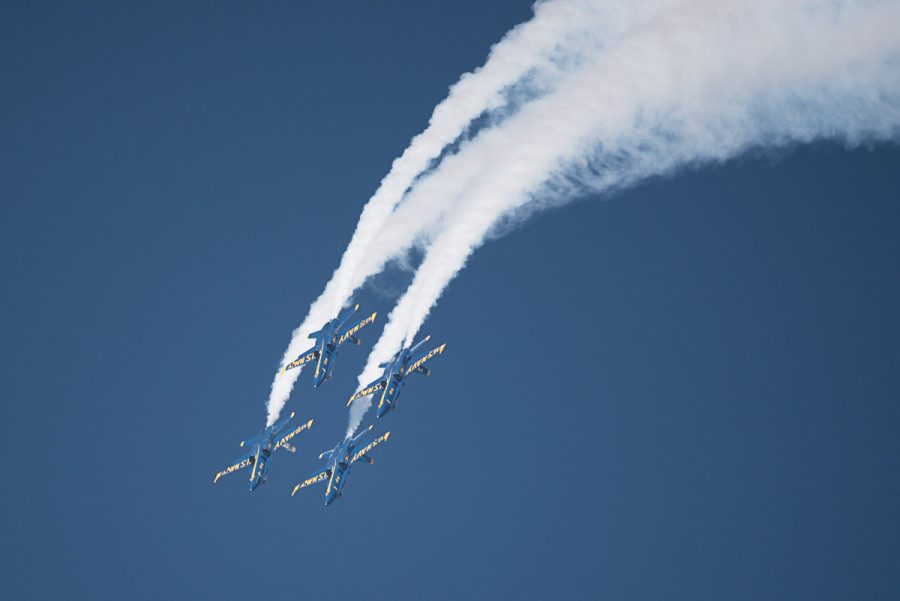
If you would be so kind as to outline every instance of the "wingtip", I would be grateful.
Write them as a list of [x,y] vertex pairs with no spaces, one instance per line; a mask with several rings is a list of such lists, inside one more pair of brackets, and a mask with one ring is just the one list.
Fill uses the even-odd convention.
[[295,412],[292,411],[290,415],[290,418],[293,418],[295,416]]
[[355,304],[354,309],[354,311],[358,310],[360,305],[359,304]]

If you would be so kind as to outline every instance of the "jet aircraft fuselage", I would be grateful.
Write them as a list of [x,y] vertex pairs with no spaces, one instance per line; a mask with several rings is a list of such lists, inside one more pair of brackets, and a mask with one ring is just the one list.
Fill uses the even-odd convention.
[[214,480],[214,484],[223,476],[246,467],[252,467],[250,477],[250,491],[252,492],[267,481],[269,470],[269,463],[274,451],[283,448],[291,452],[295,452],[295,448],[289,444],[290,440],[302,431],[310,428],[313,423],[312,419],[289,430],[287,426],[296,414],[292,413],[289,417],[263,429],[257,436],[241,442],[240,446],[249,450],[246,454],[236,460],[232,465],[217,473]]
[[413,346],[402,349],[389,361],[378,366],[385,369],[381,377],[360,390],[348,400],[348,407],[355,399],[374,394],[376,401],[376,417],[380,418],[396,407],[401,388],[411,374],[416,373],[430,374],[430,370],[424,366],[427,361],[443,352],[446,344],[442,344],[417,358],[417,350],[431,338],[428,336]]
[[342,496],[352,465],[359,460],[372,464],[374,460],[368,453],[375,447],[388,440],[391,432],[387,432],[361,448],[357,446],[356,442],[371,430],[373,426],[369,426],[369,428],[355,437],[348,436],[331,450],[320,454],[320,459],[325,459],[325,466],[302,482],[297,484],[292,492],[292,496],[299,490],[313,484],[326,481],[325,500],[326,507]]
[[329,321],[318,331],[308,334],[309,339],[315,340],[315,345],[301,355],[295,360],[282,368],[282,372],[310,363],[315,363],[314,382],[314,387],[317,388],[332,378],[336,354],[340,346],[349,340],[359,346],[360,340],[356,335],[361,328],[373,322],[377,314],[372,314],[352,327],[346,327],[348,320],[358,309],[358,304]]

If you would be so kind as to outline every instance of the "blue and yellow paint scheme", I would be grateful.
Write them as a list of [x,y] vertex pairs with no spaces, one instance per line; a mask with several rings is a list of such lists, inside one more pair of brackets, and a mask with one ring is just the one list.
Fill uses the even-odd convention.
[[294,453],[296,449],[289,443],[293,438],[305,430],[311,428],[314,419],[295,425],[290,425],[295,413],[291,412],[290,416],[264,429],[256,436],[240,443],[241,447],[248,449],[247,453],[237,459],[229,466],[217,472],[214,479],[214,485],[221,477],[251,466],[250,483],[250,492],[254,491],[267,480],[269,468],[269,461],[272,454],[279,449],[284,449]]
[[381,417],[396,407],[401,387],[405,385],[408,376],[414,373],[422,373],[430,376],[430,370],[425,367],[425,363],[444,351],[446,343],[433,348],[429,351],[420,355],[416,358],[420,347],[429,340],[431,336],[426,336],[422,341],[410,347],[402,349],[388,362],[378,366],[384,369],[383,375],[357,392],[347,401],[349,407],[354,400],[375,394],[377,399],[376,416]]
[[316,388],[332,377],[337,349],[347,341],[353,341],[357,346],[361,343],[357,335],[360,329],[375,321],[377,313],[372,314],[351,327],[346,326],[351,316],[360,308],[358,304],[346,310],[341,314],[327,323],[319,330],[308,335],[309,339],[315,340],[316,344],[311,348],[303,353],[294,361],[282,367],[281,373],[308,364],[315,363],[314,384]]
[[358,440],[372,430],[371,424],[365,431],[355,437],[348,436],[331,450],[320,454],[318,458],[326,460],[325,466],[295,486],[292,492],[292,496],[302,489],[321,482],[326,482],[325,497],[325,506],[329,505],[342,496],[351,467],[358,460],[372,465],[375,461],[369,454],[375,447],[387,441],[390,436],[390,431],[386,432],[360,448],[357,444]]

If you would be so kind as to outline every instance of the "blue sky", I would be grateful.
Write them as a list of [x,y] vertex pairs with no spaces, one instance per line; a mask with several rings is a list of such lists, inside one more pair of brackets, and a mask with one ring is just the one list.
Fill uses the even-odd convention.
[[[900,335],[899,149],[884,144],[850,151],[834,143],[799,147],[676,174],[605,199],[588,199],[544,214],[479,250],[434,311],[424,330],[448,345],[429,377],[406,386],[399,409],[375,425],[393,434],[372,465],[355,467],[344,499],[325,510],[320,490],[290,498],[292,486],[320,466],[315,455],[336,443],[346,428],[345,400],[379,328],[365,332],[363,347],[342,352],[333,381],[316,391],[304,374],[286,408],[317,422],[297,440],[298,455],[276,457],[268,484],[251,496],[242,477],[212,485],[212,477],[264,423],[267,386],[291,333],[336,266],[365,200],[459,75],[481,64],[490,45],[530,14],[530,2],[387,3],[314,7],[234,2],[73,7],[34,3],[3,8],[2,97],[0,252],[3,351],[1,432],[6,443],[2,585],[8,598],[241,598],[256,594],[379,598],[894,599],[900,594],[900,527],[895,516],[900,492]],[[357,295],[364,308],[385,313],[409,276],[395,272]]]

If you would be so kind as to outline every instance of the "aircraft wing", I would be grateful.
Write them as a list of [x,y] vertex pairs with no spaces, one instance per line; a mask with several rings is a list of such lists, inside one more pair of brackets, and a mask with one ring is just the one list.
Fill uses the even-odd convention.
[[281,447],[286,445],[289,447],[291,446],[286,444],[294,437],[303,431],[311,428],[314,420],[312,418],[306,422],[298,425],[292,429],[280,433],[276,443],[274,446],[273,451]]
[[428,352],[409,366],[404,373],[404,377],[418,370],[429,360],[438,355],[441,355],[447,343],[445,343]]
[[351,464],[358,460],[361,457],[368,454],[374,448],[382,443],[387,442],[390,435],[390,431],[388,431],[357,451],[353,456],[351,460]]
[[385,384],[385,379],[382,377],[372,382],[368,385],[360,390],[352,396],[350,398],[347,403],[347,406],[350,406],[354,400],[365,397],[383,389]]
[[240,470],[251,465],[254,453],[250,452],[235,460],[233,464],[219,471],[214,478],[214,485],[222,477],[224,476]]
[[327,480],[331,474],[331,469],[327,467],[324,467],[313,474],[308,478],[295,486],[292,492],[292,496],[299,490],[308,486]]
[[360,329],[369,324],[373,323],[376,319],[377,313],[373,312],[370,316],[366,317],[354,326],[348,329],[342,333],[338,341],[338,347],[356,335]]
[[317,347],[313,347],[301,355],[294,361],[283,367],[281,371],[282,373],[313,361],[319,357],[319,350]]

